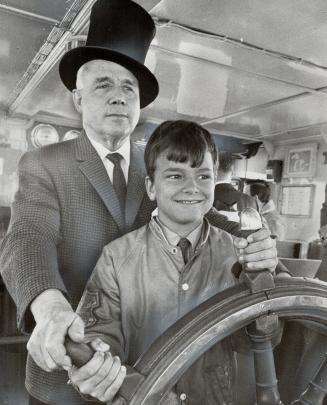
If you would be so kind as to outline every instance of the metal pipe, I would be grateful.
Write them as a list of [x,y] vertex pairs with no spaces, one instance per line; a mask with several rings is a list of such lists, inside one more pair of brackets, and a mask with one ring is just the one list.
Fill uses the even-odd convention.
[[18,8],[2,4],[0,4],[0,11],[3,11],[14,15],[26,17],[35,20],[47,23],[51,25],[56,25],[60,22],[59,21],[48,17],[37,14]]

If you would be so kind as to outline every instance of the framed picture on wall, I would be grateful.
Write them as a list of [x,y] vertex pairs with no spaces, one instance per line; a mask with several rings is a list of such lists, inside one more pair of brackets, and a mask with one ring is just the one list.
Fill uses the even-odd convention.
[[289,148],[288,151],[286,160],[285,165],[284,177],[313,177],[315,173],[316,167],[317,145],[316,143],[311,143],[309,144],[304,144],[297,146]]
[[313,203],[314,198],[315,186],[313,185],[282,185],[279,201],[280,212],[282,215],[294,217],[311,217],[312,213]]

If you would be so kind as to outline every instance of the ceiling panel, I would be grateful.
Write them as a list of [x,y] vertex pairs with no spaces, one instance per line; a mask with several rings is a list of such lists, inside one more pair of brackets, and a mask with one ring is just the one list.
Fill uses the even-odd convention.
[[18,81],[22,76],[34,57],[46,39],[51,28],[48,24],[14,15],[0,12],[0,75],[1,79],[0,84],[0,104],[6,104],[10,94]]
[[171,19],[176,22],[207,31],[238,39],[260,47],[300,57],[327,66],[327,54],[320,51],[327,48],[327,2],[323,0],[276,0],[272,1],[252,0],[187,0],[189,1],[162,0],[153,12],[160,18]]
[[[290,131],[295,135],[295,131],[300,131],[302,127],[309,131],[311,127],[316,128],[319,126],[326,126],[327,122],[327,97],[322,95],[320,96],[309,96],[294,99],[286,102],[273,105],[266,108],[262,107],[259,109],[238,114],[234,116],[222,118],[210,124],[209,127],[217,130],[221,129],[231,134],[238,133],[251,138],[262,139],[266,137],[270,139],[277,135],[281,135]],[[314,130],[316,134],[320,131]]]
[[206,121],[237,111],[274,101],[283,98],[287,98],[298,94],[298,89],[264,78],[255,76],[213,63],[183,56],[171,55],[161,50],[157,50],[149,55],[148,62],[149,66],[155,65],[154,71],[159,81],[160,89],[160,97],[148,109],[148,114],[163,119],[179,114],[195,118],[201,121]]
[[238,71],[268,78],[270,78],[296,86],[301,86],[313,89],[321,88],[327,85],[327,69],[304,63],[299,60],[292,60],[281,57],[277,55],[266,53],[264,51],[252,48],[240,43],[229,42],[219,37],[198,32],[194,30],[187,30],[182,26],[176,25],[168,22],[168,23],[157,24],[157,35],[152,43],[152,47],[171,51],[172,58],[176,54],[188,55],[206,61],[211,61],[224,66],[228,66]]
[[[159,121],[177,118],[194,119],[209,126],[215,132],[252,139],[257,138],[277,139],[280,134],[308,130],[308,134],[320,125],[326,126],[327,68],[318,64],[327,65],[327,26],[327,0],[276,0],[269,2],[258,0],[136,0],[151,13],[156,21],[157,33],[146,61],[147,66],[157,75],[160,86],[160,97],[142,112],[141,120]],[[0,104],[12,114],[33,116],[41,114],[79,122],[79,118],[72,104],[71,96],[59,80],[57,60],[65,46],[60,48],[55,57],[50,52],[49,63],[38,51],[51,48],[46,41],[54,23],[17,15],[1,9],[1,5],[14,8],[59,21],[58,42],[62,31],[66,40],[70,40],[69,26],[82,6],[89,7],[95,0],[57,0],[52,2],[41,0],[7,0],[0,3]],[[80,27],[84,27],[88,15],[86,11],[84,18]],[[21,97],[16,98],[19,92],[26,85]],[[73,9],[68,18],[66,12]],[[39,60],[42,69],[37,70]]]

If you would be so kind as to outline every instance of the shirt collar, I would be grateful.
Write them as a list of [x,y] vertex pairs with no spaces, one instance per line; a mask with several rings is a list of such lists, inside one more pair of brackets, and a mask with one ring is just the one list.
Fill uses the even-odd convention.
[[[155,216],[154,219],[161,229],[166,239],[170,245],[177,246],[181,238],[180,236],[166,226],[159,220],[158,216]],[[185,237],[190,241],[188,242],[190,242],[193,249],[197,246],[202,234],[203,229],[204,225],[202,221],[202,223],[190,233]]]
[[93,146],[103,162],[106,159],[107,155],[111,153],[117,153],[121,154],[124,160],[126,161],[127,165],[129,165],[130,159],[130,138],[127,138],[126,140],[120,148],[113,152],[109,150],[104,146],[100,143],[89,137],[89,139],[92,145]]

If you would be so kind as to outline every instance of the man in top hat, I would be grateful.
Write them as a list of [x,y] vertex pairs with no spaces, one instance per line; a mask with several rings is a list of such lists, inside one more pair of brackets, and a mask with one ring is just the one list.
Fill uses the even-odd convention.
[[[158,84],[154,76],[144,65],[145,56],[155,32],[155,26],[149,14],[137,4],[129,0],[97,0],[92,9],[86,46],[74,49],[65,54],[60,63],[59,70],[62,81],[72,93],[76,108],[81,113],[84,131],[79,138],[45,147],[25,154],[19,164],[19,188],[12,207],[12,216],[9,230],[1,245],[0,266],[3,279],[17,306],[19,328],[26,332],[32,332],[28,345],[26,384],[30,396],[30,405],[47,404],[61,404],[78,405],[86,403],[67,382],[67,374],[62,368],[69,369],[72,360],[67,356],[64,345],[66,333],[77,342],[83,341],[83,323],[74,311],[80,299],[87,280],[104,246],[118,237],[145,224],[150,218],[154,205],[147,197],[144,184],[145,172],[142,151],[129,139],[139,119],[140,109],[152,102],[158,94]],[[258,256],[274,261],[275,250],[267,238],[267,233],[260,233],[251,248],[255,252],[261,250]],[[123,378],[125,370],[119,365],[119,378]],[[96,348],[101,351],[101,343],[93,342]],[[254,262],[257,253],[253,253]]]
[[10,228],[1,246],[0,265],[3,279],[17,306],[19,329],[32,333],[28,346],[29,354],[27,362],[26,387],[32,397],[30,403],[64,404],[75,405],[84,403],[83,399],[67,383],[67,372],[56,368],[70,366],[70,359],[64,355],[63,337],[67,331],[74,340],[81,341],[83,329],[82,323],[74,313],[89,275],[93,269],[104,245],[127,232],[143,225],[148,221],[155,206],[146,196],[144,183],[145,173],[142,150],[129,139],[138,122],[141,108],[145,107],[155,99],[158,93],[157,78],[143,65],[147,51],[156,30],[152,18],[142,7],[129,0],[98,0],[92,8],[89,31],[86,45],[72,50],[65,54],[60,63],[59,70],[61,78],[66,87],[73,92],[75,106],[82,116],[83,132],[79,138],[25,153],[19,164],[19,189],[13,204]]

